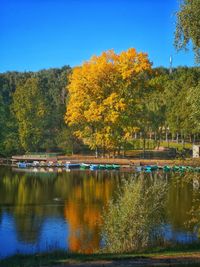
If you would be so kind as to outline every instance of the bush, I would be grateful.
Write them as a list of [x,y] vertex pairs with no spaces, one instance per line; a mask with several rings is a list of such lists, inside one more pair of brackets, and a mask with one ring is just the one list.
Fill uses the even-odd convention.
[[153,185],[147,186],[144,179],[140,178],[137,180],[124,181],[122,189],[119,193],[116,201],[111,201],[108,206],[108,209],[104,211],[103,218],[103,224],[102,231],[103,239],[105,242],[105,251],[114,253],[121,252],[127,252],[139,250],[148,246],[152,246],[161,241],[162,239],[162,226],[164,222],[164,212],[166,195],[167,189],[166,184],[162,181],[156,181]]

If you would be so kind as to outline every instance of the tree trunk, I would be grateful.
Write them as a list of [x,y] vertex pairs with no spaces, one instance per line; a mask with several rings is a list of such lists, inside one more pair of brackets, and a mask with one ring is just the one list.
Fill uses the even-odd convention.
[[95,158],[98,158],[98,148],[96,146],[95,154]]
[[185,148],[185,136],[183,134],[182,139],[182,147]]
[[145,134],[144,133],[143,142],[143,156],[145,159],[145,155],[146,141]]
[[137,139],[137,132],[135,132],[135,139]]
[[119,146],[117,151],[118,157],[120,157],[121,147],[122,146]]

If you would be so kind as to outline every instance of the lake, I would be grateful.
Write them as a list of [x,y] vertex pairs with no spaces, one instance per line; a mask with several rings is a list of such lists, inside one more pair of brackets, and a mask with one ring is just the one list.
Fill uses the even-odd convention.
[[199,226],[200,222],[200,174],[196,173],[174,173],[172,172],[138,173],[127,171],[99,171],[81,170],[41,169],[39,173],[37,170],[31,172],[5,167],[0,167],[0,256],[1,258],[19,253],[31,253],[49,251],[55,249],[63,249],[72,252],[76,252],[91,253],[103,246],[102,237],[100,233],[100,227],[102,219],[102,212],[112,197],[116,198],[116,193],[123,179],[136,179],[140,175],[149,183],[157,179],[162,179],[167,183],[168,187],[166,211],[165,238],[168,242],[175,243],[188,243],[199,242],[200,234]]

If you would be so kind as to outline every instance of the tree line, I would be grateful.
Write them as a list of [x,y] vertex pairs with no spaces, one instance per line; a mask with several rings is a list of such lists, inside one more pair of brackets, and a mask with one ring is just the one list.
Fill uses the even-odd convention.
[[65,107],[67,94],[66,87],[68,83],[68,77],[71,72],[71,68],[68,66],[63,66],[65,67],[38,71],[39,72],[8,72],[0,74],[0,151],[0,156],[8,156],[17,153],[22,153],[30,151],[34,152],[43,151],[72,151],[73,140],[72,135],[64,122]]
[[58,69],[52,69],[35,72],[8,72],[0,74],[0,156],[7,156],[15,153],[51,151],[70,152],[87,148],[100,150],[104,153],[109,150],[118,153],[128,145],[133,144],[134,140],[142,139],[144,147],[146,140],[154,139],[156,147],[162,139],[169,139],[196,142],[198,138],[200,127],[200,67],[175,67],[170,75],[168,68],[153,68],[146,54],[137,52],[132,48],[118,55],[111,51],[104,52],[101,56],[92,58],[81,66],[72,69],[68,66]]
[[93,57],[82,65],[74,69],[70,77],[68,89],[69,91],[69,98],[65,120],[68,125],[72,128],[75,135],[92,149],[101,150],[104,155],[106,151],[112,151],[118,154],[132,143],[139,138],[143,140],[143,148],[145,149],[147,139],[154,139],[155,143],[154,146],[159,146],[160,141],[164,139],[169,140],[180,140],[184,143],[186,139],[191,142],[195,142],[199,134],[200,68],[196,67],[192,68],[184,67],[174,68],[171,74],[167,68],[153,68],[146,53],[138,53],[135,49],[131,48],[118,54],[112,50],[102,53],[102,55]]

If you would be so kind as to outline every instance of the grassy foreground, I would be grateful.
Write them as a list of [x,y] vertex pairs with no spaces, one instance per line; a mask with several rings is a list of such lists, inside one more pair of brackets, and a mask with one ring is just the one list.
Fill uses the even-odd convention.
[[0,267],[23,267],[54,266],[58,266],[62,267],[66,266],[84,266],[82,267],[91,266],[106,266],[113,267],[117,265],[121,267],[126,265],[129,266],[182,266],[189,266],[193,267],[200,266],[200,246],[185,246],[181,248],[177,247],[163,250],[161,249],[153,250],[149,252],[135,253],[111,254],[100,253],[92,254],[81,254],[77,253],[73,254],[62,251],[56,251],[48,253],[44,253],[31,255],[23,255],[19,254],[5,259],[0,260]]

